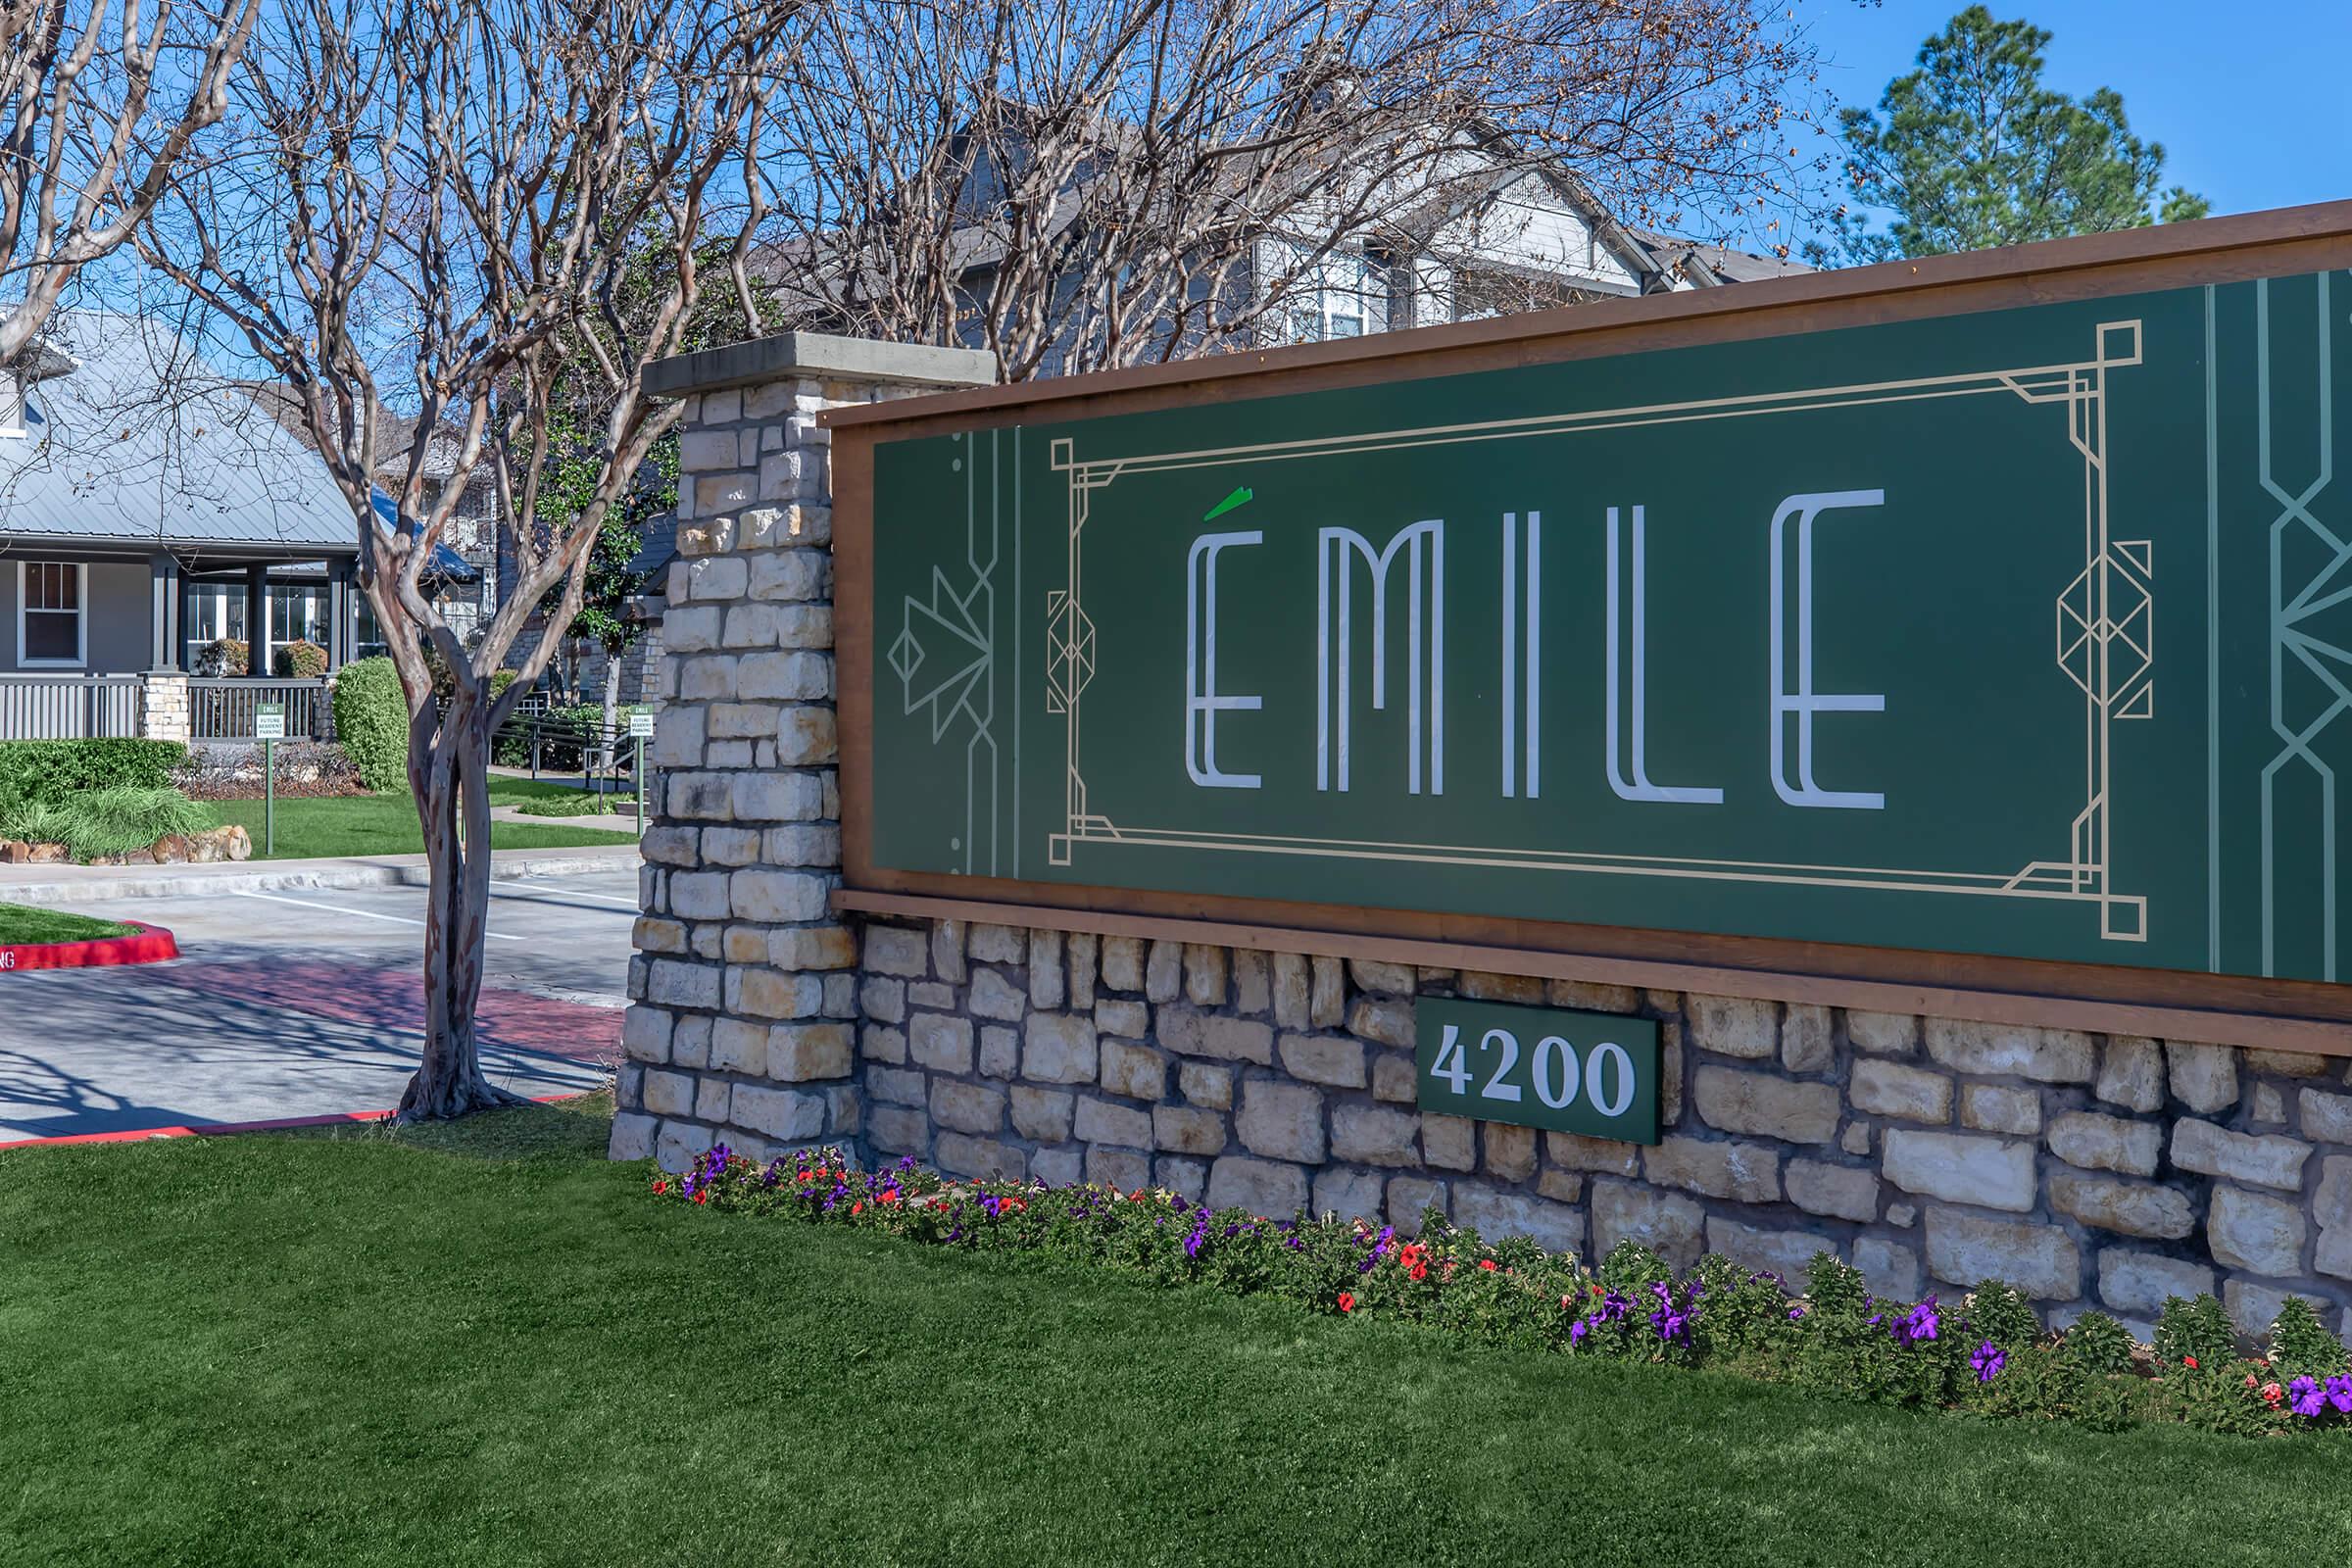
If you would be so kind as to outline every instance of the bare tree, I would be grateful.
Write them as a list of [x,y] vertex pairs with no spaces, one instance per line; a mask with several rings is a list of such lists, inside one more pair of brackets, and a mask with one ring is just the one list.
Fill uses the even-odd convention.
[[1413,256],[1488,215],[1498,194],[1523,175],[1559,181],[1595,209],[1659,221],[1706,211],[1756,231],[1796,201],[1809,163],[1796,147],[1814,58],[1801,36],[1747,0],[1107,0],[1077,7],[1029,0],[835,0],[820,13],[804,87],[778,108],[783,126],[766,163],[775,240],[760,257],[787,318],[923,342],[980,341],[997,352],[1006,380],[1259,344],[1269,316],[1321,283],[1340,253]]
[[[492,734],[554,656],[578,608],[596,534],[679,411],[646,396],[645,367],[678,349],[702,286],[707,234],[743,194],[797,20],[793,6],[760,0],[277,0],[231,83],[237,137],[142,226],[139,251],[157,273],[229,322],[286,389],[350,506],[360,541],[360,579],[399,670],[411,719],[408,768],[431,865],[424,960],[427,1018],[421,1064],[401,1101],[403,1119],[447,1118],[509,1100],[480,1073],[475,1023],[492,860],[487,777]],[[419,584],[474,475],[489,474],[514,566],[506,600],[467,647]],[[388,407],[417,431],[450,433],[439,479],[427,482],[427,440],[402,456],[375,450]],[[586,460],[591,473],[555,501],[546,482],[551,464]],[[564,434],[563,409],[596,408],[594,428]],[[450,671],[448,694],[436,702],[427,650]],[[502,698],[490,678],[504,665],[521,677]],[[748,243],[750,214],[737,212],[732,232]]]
[[78,271],[120,250],[164,196],[199,134],[220,121],[226,109],[225,85],[255,24],[260,0],[212,5],[123,0],[119,12],[106,0],[0,0],[0,370],[23,360]]

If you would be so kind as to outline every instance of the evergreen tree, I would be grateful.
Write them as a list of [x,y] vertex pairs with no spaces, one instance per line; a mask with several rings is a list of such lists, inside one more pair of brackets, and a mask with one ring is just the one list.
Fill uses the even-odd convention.
[[[2120,93],[2103,86],[2080,101],[2043,85],[2042,73],[2050,32],[2023,21],[1999,22],[1981,4],[1962,11],[1921,49],[1917,70],[1890,82],[1876,110],[1848,109],[1840,117],[1854,205],[1838,214],[1838,235],[1846,260],[1860,262],[1975,250],[2204,217],[2207,201],[2178,186],[2159,193],[2166,149],[2131,133]],[[1880,214],[1892,214],[1889,227],[1875,225]]]

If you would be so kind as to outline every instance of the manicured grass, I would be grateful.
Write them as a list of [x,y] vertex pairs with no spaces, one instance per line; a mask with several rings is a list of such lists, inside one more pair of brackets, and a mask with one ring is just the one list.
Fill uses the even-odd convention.
[[493,805],[513,807],[528,814],[556,817],[602,815],[634,816],[635,795],[621,788],[602,792],[584,791],[574,783],[495,775],[489,788]]
[[[413,803],[403,796],[379,796],[280,800],[276,807],[274,858],[364,856],[421,853],[424,844]],[[573,827],[494,822],[493,846],[502,849],[566,848],[627,842],[631,834]],[[230,801],[213,806],[223,823],[242,823],[253,837],[255,858],[264,858],[264,802]]]
[[643,1169],[602,1164],[602,1117],[579,1108],[525,1110],[399,1140],[376,1129],[26,1151],[0,1155],[0,1556],[46,1563],[1105,1563],[2304,1564],[2336,1561],[2352,1532],[2345,1442],[2221,1439],[2175,1427],[2103,1434],[1839,1404],[1712,1374],[1479,1349],[1401,1325],[1311,1316],[1289,1305],[915,1247],[870,1234],[717,1215],[646,1200]]
[[0,946],[87,942],[131,935],[129,926],[45,908],[0,903]]

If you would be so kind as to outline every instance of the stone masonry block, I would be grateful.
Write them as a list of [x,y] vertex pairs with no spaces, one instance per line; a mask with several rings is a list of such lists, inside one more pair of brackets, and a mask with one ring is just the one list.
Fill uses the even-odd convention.
[[1273,1032],[1271,1026],[1261,1021],[1202,1013],[1186,1006],[1173,1004],[1155,1008],[1156,1036],[1159,1045],[1184,1054],[1271,1065],[1273,1058]]
[[1305,1208],[1308,1201],[1308,1176],[1304,1167],[1228,1153],[1212,1162],[1205,1201],[1212,1208],[1238,1207],[1268,1218],[1286,1218]]
[[1744,1072],[1718,1066],[1702,1066],[1693,1074],[1691,1096],[1699,1115],[1711,1126],[1724,1132],[1775,1137],[1793,1143],[1828,1144],[1836,1137],[1840,1111],[1838,1092],[1833,1084],[1792,1082],[1770,1073]]
[[1099,1080],[1098,1035],[1092,1020],[1072,1014],[1031,1013],[1023,1025],[1022,1076],[1036,1082],[1067,1084],[1092,1084]]
[[2034,1146],[2029,1142],[1890,1127],[1883,1140],[1884,1172],[1887,1180],[1906,1192],[1963,1203],[2023,1213],[2034,1208],[2036,1189]]
[[1326,1154],[1322,1095],[1306,1086],[1268,1080],[1252,1080],[1242,1085],[1239,1109],[1235,1117],[1235,1131],[1243,1146],[1254,1154],[1305,1164],[1321,1164]]
[[2094,1051],[2089,1037],[2079,1032],[1938,1018],[1926,1020],[1926,1043],[1929,1055],[1947,1068],[1978,1075],[2014,1075],[2050,1083],[2088,1083],[2094,1078]]
[[1365,1048],[1360,1041],[1345,1036],[1325,1036],[1285,1033],[1278,1042],[1283,1069],[1294,1077],[1309,1082],[1344,1088],[1363,1088],[1368,1084]]

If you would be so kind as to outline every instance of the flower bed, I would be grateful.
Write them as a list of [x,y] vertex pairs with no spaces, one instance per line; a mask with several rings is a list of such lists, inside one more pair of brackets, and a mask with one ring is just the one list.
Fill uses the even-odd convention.
[[662,1201],[879,1230],[926,1245],[1043,1255],[1166,1284],[1200,1284],[1243,1295],[1274,1295],[1324,1314],[1403,1320],[1490,1344],[1725,1369],[1836,1396],[2072,1421],[2105,1429],[2167,1421],[2248,1435],[2352,1431],[2352,1361],[2305,1301],[2290,1299],[2256,1356],[2243,1356],[2221,1303],[2210,1297],[2168,1300],[2151,1346],[2138,1345],[2114,1319],[2088,1312],[2060,1334],[2046,1334],[2018,1291],[1988,1282],[1955,1304],[1875,1300],[1858,1272],[1823,1252],[1812,1261],[1804,1294],[1792,1301],[1781,1277],[1710,1256],[1680,1278],[1653,1252],[1625,1243],[1594,1267],[1515,1237],[1491,1245],[1431,1210],[1417,1238],[1340,1218],[1275,1220],[1237,1209],[1212,1211],[1171,1192],[1004,1182],[949,1183],[906,1158],[873,1172],[858,1170],[839,1150],[806,1151],[760,1165],[717,1146],[680,1177],[656,1176],[651,1192]]

